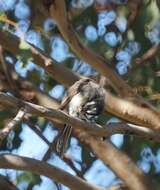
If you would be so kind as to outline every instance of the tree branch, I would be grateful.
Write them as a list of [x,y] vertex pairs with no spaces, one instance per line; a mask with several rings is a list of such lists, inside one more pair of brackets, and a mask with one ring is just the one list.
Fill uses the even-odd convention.
[[[52,152],[56,153],[55,152],[55,139],[53,139],[53,142],[49,142],[47,138],[43,135],[41,131],[38,127],[38,126],[32,124],[29,120],[30,119],[26,117],[24,120],[24,121],[33,132],[37,135],[48,145],[48,149],[44,156],[43,155],[42,161],[47,161],[50,157]],[[71,169],[72,167],[72,169],[76,174],[79,177],[83,178],[83,177],[80,171],[78,170],[77,169],[74,165],[71,159],[65,155],[64,154],[63,160],[64,160],[66,164],[68,164]]]
[[[20,76],[16,73],[13,67],[13,66],[8,64],[11,75],[15,76],[14,77],[13,79],[15,83],[15,84],[17,87],[18,93],[16,93],[17,98],[18,97],[20,96],[22,99],[30,101],[34,101],[35,97],[37,99],[39,104],[47,107],[54,108],[58,108],[59,104],[59,103],[57,100],[50,96],[49,95],[38,88],[32,83],[27,79]],[[10,88],[10,87],[6,81],[6,77],[3,72],[0,71],[0,90],[2,91],[6,90],[5,91],[13,92],[12,91]],[[0,68],[1,70],[1,66]]]
[[69,69],[58,63],[56,63],[55,59],[54,61],[47,55],[39,49],[36,49],[32,44],[31,49],[31,50],[33,57],[33,58],[37,65],[41,66],[42,67],[46,70],[46,72],[50,73],[55,79],[56,80],[68,87],[69,85],[70,87],[73,83],[73,81],[77,81],[79,79],[78,75],[77,75],[71,71]]
[[122,184],[115,185],[108,188],[106,189],[109,190],[129,190],[126,186],[126,185],[122,183]]
[[149,106],[152,107],[140,97],[137,97],[137,96],[133,90],[127,84],[115,71],[111,69],[110,65],[104,60],[104,58],[94,53],[89,49],[83,45],[78,36],[71,25],[69,20],[67,16],[66,8],[64,0],[54,0],[52,1],[52,5],[50,9],[50,13],[53,18],[56,22],[61,33],[66,41],[70,46],[75,53],[86,62],[93,66],[93,67],[103,75],[110,79],[110,83],[111,82],[114,89],[123,97],[136,97],[137,101]]
[[31,103],[21,100],[12,96],[6,94],[2,92],[0,92],[0,101],[1,105],[10,107],[11,108],[15,108],[17,109],[23,107],[26,113],[30,113],[30,114],[46,118],[47,119],[54,121],[56,121],[59,123],[67,123],[74,126],[76,123],[77,128],[92,131],[92,128],[94,132],[92,132],[96,135],[97,132],[95,131],[99,131],[103,128],[101,126],[97,124],[93,124],[87,123],[77,118],[72,117],[60,110],[59,110],[48,108]]
[[[52,60],[54,59],[49,58],[48,55],[47,55],[39,49],[34,47],[33,45],[30,45],[30,49],[32,53],[34,62],[38,65],[42,67],[54,77],[54,79],[58,81],[66,86],[69,86],[73,84],[73,81],[77,81],[79,79],[77,75],[72,72],[67,68],[60,64],[56,63],[57,62]],[[19,46],[21,41],[17,37],[10,34],[6,31],[5,32],[1,30],[0,31],[0,43],[5,49],[10,51],[14,54],[19,54],[23,51],[19,49]]]
[[0,186],[1,190],[18,190],[18,188],[12,183],[4,176],[0,175]]
[[[143,139],[152,140],[159,142],[160,142],[160,135],[159,133],[155,131],[145,127],[139,126],[132,124],[126,124],[122,122],[123,123],[119,122],[121,123],[113,123],[109,124],[106,126],[105,126],[109,136],[115,134],[120,134],[133,135],[143,138]],[[104,133],[105,135],[105,132]]]
[[159,130],[160,128],[160,115],[156,113],[151,109],[150,109],[147,107],[139,106],[136,104],[132,102],[125,99],[120,98],[113,95],[110,92],[106,91],[105,92],[105,110],[106,110],[110,113],[120,118],[135,124],[137,125],[141,125],[147,127],[157,130]]
[[[26,113],[30,113],[30,114],[43,117],[50,120],[55,121],[59,123],[66,123],[73,126],[74,127],[75,125],[75,128],[84,130],[88,132],[93,135],[98,136],[106,136],[115,133],[114,128],[112,127],[103,127],[97,124],[95,124],[87,123],[77,118],[72,117],[66,113],[60,110],[59,110],[48,108],[34,104],[24,101],[23,101],[12,96],[6,94],[2,92],[0,92],[0,103],[6,107],[16,108],[17,109],[22,107],[25,109]],[[155,132],[150,129],[148,129],[144,130],[144,128],[140,128],[138,134],[149,138],[151,137],[151,139],[154,138],[154,140],[158,140],[159,142],[159,135]],[[131,128],[130,126],[130,131],[133,132],[133,131],[137,133],[138,129],[138,125],[137,128],[132,126]],[[118,134],[121,130],[122,133],[122,125],[120,129],[120,126],[117,130]],[[127,127],[126,130],[127,131],[128,131]]]
[[[20,107],[24,107],[26,112],[35,115],[44,117],[51,120],[61,121],[62,122],[67,123],[77,128],[76,133],[80,128],[80,132],[76,135],[84,142],[90,145],[90,146],[99,158],[103,160],[105,164],[110,166],[110,167],[121,179],[125,181],[127,186],[132,190],[139,190],[139,189],[143,190],[147,190],[149,188],[145,187],[144,180],[144,176],[143,175],[130,159],[125,155],[125,156],[117,149],[110,143],[108,141],[104,142],[101,142],[101,140],[96,140],[96,138],[86,134],[83,129],[85,129],[85,131],[94,131],[95,135],[96,129],[98,132],[101,128],[101,126],[97,125],[93,125],[71,117],[61,111],[56,110],[52,109],[48,109],[44,107],[33,104],[26,102],[20,100],[11,96],[7,95],[3,93],[0,93],[0,98],[2,104],[16,108],[20,106]],[[126,163],[130,165],[129,166],[126,172]],[[132,173],[130,178],[128,180],[129,173]],[[136,184],[131,186],[133,186],[134,187],[130,187],[133,182]],[[113,156],[114,158],[115,156],[114,161],[113,163],[112,160]],[[116,164],[114,163],[119,162]],[[119,157],[122,156],[122,158]]]
[[95,138],[83,131],[80,131],[76,133],[80,140],[90,146],[92,150],[97,156],[100,159],[115,172],[118,177],[123,180],[127,187],[131,190],[152,190],[155,188],[150,184],[150,180],[145,177],[141,170],[137,167],[127,155],[119,150],[112,144],[108,141],[102,141]]
[[1,44],[0,46],[0,60],[2,67],[3,70],[5,74],[5,76],[10,87],[12,93],[15,95],[15,93],[18,93],[16,86],[13,80],[12,81],[11,73],[10,73],[8,68],[5,62],[4,56],[3,53],[4,55],[4,50]]
[[0,92],[0,100],[1,104],[8,107],[9,106],[13,107],[17,109],[21,106],[25,108],[25,111],[29,113],[37,116],[41,116],[53,121],[57,121],[59,123],[67,123],[79,129],[83,129],[93,135],[98,136],[102,136],[102,137],[115,134],[115,133],[130,134],[134,134],[143,138],[151,140],[160,141],[160,134],[150,129],[144,127],[133,125],[127,125],[127,126],[121,123],[117,124],[110,124],[106,126],[101,126],[97,124],[93,124],[87,123],[81,120],[70,116],[64,112],[59,110],[53,109],[51,109],[27,102],[18,99],[12,96],[10,96],[4,93]]
[[[144,127],[136,126],[137,125],[128,124],[128,125],[124,123],[114,123],[112,124],[108,124],[104,130],[104,135],[107,129],[107,135],[109,136],[117,133],[126,134],[131,134],[139,136],[145,138],[143,139],[155,140],[158,142],[160,142],[160,134]],[[49,159],[52,152],[53,151],[55,151],[55,146],[54,148],[55,142],[55,140],[54,139],[51,143],[46,139],[38,128],[38,127],[31,125],[33,124],[26,119],[25,120],[25,121],[30,128],[46,143],[49,147],[49,148],[43,159],[43,161],[45,161]],[[84,172],[80,172],[70,163],[72,162],[69,158],[64,155],[63,159],[76,173],[79,177],[82,177],[82,173]]]
[[81,58],[86,62],[91,65],[98,71],[103,75],[110,79],[110,81],[112,84],[113,88],[117,91],[123,96],[131,96],[132,92],[130,88],[128,86],[122,79],[122,78],[118,76],[115,71],[111,69],[111,68],[102,57],[94,53],[83,45],[75,32],[68,19],[65,4],[66,3],[62,0],[54,0],[50,9],[50,13],[53,18],[56,22],[61,33],[66,41],[70,46],[75,53],[75,54]]
[[10,132],[15,129],[15,127],[21,123],[25,114],[24,110],[20,109],[14,119],[9,122],[4,128],[0,130],[0,141],[4,140],[3,139],[7,137]]
[[160,48],[160,47],[159,43],[158,45],[155,45],[153,46],[142,55],[143,56],[135,59],[135,63],[140,64],[144,63],[144,62],[148,61],[154,57],[158,52]]
[[50,9],[50,13],[56,22],[61,33],[66,41],[70,46],[72,49],[78,56],[91,65],[98,71],[103,75],[110,79],[110,82],[114,85],[112,85],[116,90],[123,98],[125,97],[129,97],[134,99],[137,105],[138,104],[143,108],[149,108],[153,114],[159,118],[158,121],[160,118],[160,113],[149,103],[145,101],[142,97],[138,96],[126,82],[113,70],[110,67],[105,61],[102,57],[94,53],[83,45],[74,30],[68,19],[66,10],[65,1],[63,0],[52,0],[52,5]]
[[103,188],[99,188],[90,184],[78,177],[72,175],[68,173],[63,170],[51,165],[41,161],[25,157],[18,156],[9,154],[1,154],[0,157],[0,168],[2,168],[20,170],[30,171],[36,173],[36,174],[45,176],[50,178],[57,182],[59,182],[73,190],[83,190],[81,189],[90,190],[104,190]]
[[[106,111],[129,122],[132,122],[138,125],[141,125],[158,129],[160,124],[160,115],[158,111],[149,107],[147,106],[149,105],[143,104],[138,106],[136,101],[136,104],[123,99],[117,97],[106,91],[106,96],[105,107]],[[68,86],[72,83],[73,84],[77,80],[81,79],[79,77],[72,72],[67,69],[67,76],[66,74],[60,72],[66,70],[64,69],[66,68],[61,66],[61,68],[56,64],[53,63],[53,65],[49,63],[47,67],[46,66],[45,61],[48,60],[41,50],[35,48],[31,45],[30,44],[31,48],[35,49],[35,52],[32,52],[34,57],[34,53],[37,52],[36,56],[38,57],[36,62],[35,63],[39,65],[42,64],[41,66],[54,78],[63,84]],[[5,33],[0,30],[0,42],[6,49],[11,51],[12,53],[16,53],[20,51],[19,48],[19,40],[13,36],[6,32]],[[73,76],[75,76],[70,78],[69,77],[69,81],[67,80],[66,79],[68,75]],[[151,114],[146,116],[146,112]],[[57,67],[54,67],[55,65],[58,66],[58,70]],[[54,75],[54,72],[56,72],[56,75]],[[51,61],[50,58],[49,61]]]

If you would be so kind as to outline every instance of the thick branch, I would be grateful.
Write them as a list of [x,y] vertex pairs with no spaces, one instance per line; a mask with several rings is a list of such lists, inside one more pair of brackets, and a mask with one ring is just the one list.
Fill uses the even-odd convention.
[[114,123],[106,125],[104,130],[104,134],[109,135],[109,136],[115,134],[124,134],[133,135],[143,138],[143,139],[152,140],[159,142],[160,142],[160,134],[157,132],[148,128],[144,127],[131,124],[119,123]]
[[160,115],[155,113],[153,110],[146,107],[145,106],[143,107],[137,105],[132,102],[125,99],[119,98],[113,95],[106,91],[105,94],[105,108],[108,112],[121,118],[125,120],[126,121],[130,121],[130,122],[135,124],[140,125],[154,129],[159,130],[160,128]]
[[110,81],[115,90],[123,97],[131,97],[136,100],[135,102],[143,107],[147,107],[151,109],[156,114],[160,116],[160,115],[156,109],[142,98],[136,94],[135,93],[132,89],[115,71],[110,68],[109,64],[105,62],[104,58],[94,53],[82,44],[82,43],[75,32],[68,19],[66,10],[65,1],[63,0],[53,0],[52,7],[51,5],[50,11],[51,15],[54,19],[56,22],[61,33],[66,41],[77,55],[86,62],[93,66],[93,67],[103,75],[110,79]]
[[18,109],[22,107],[24,108],[26,113],[29,113],[33,115],[40,116],[44,117],[44,118],[59,122],[60,123],[67,123],[73,126],[75,126],[79,129],[83,129],[93,134],[93,135],[97,135],[104,136],[104,131],[102,127],[100,125],[96,124],[87,123],[77,118],[72,117],[67,114],[61,110],[51,109],[41,106],[24,101],[14,97],[6,94],[2,92],[0,92],[0,104],[6,107],[6,106],[9,107]]
[[88,183],[78,177],[72,175],[68,173],[63,170],[51,165],[44,162],[29,158],[23,157],[7,154],[3,154],[1,155],[0,156],[0,168],[6,168],[10,169],[21,170],[30,171],[35,173],[39,175],[42,175],[54,180],[54,181],[59,182],[72,189],[73,190],[83,190],[81,189],[90,190],[102,190],[102,188],[99,188]]
[[75,32],[68,19],[65,4],[66,3],[62,0],[54,0],[51,7],[50,12],[57,24],[60,31],[67,42],[75,53],[86,62],[93,66],[93,67],[103,75],[110,79],[111,83],[112,83],[114,88],[123,96],[131,96],[133,93],[131,89],[114,70],[113,71],[107,62],[100,56],[94,53],[82,44],[82,43]]
[[[145,106],[137,106],[137,105],[133,103],[117,97],[108,92],[106,92],[106,96],[105,107],[106,111],[125,120],[129,122],[132,122],[136,124],[158,129],[160,124],[160,117],[158,112],[152,109]],[[35,50],[31,52],[34,54],[32,55],[37,57],[37,61],[36,64],[38,64],[42,66],[51,76],[60,82],[68,86],[72,83],[79,79],[77,75],[73,75],[75,74],[68,70],[67,71],[67,75],[64,74],[59,71],[63,71],[62,72],[65,70],[64,67],[60,68],[57,64],[51,64],[51,59],[48,59],[41,51],[36,49],[32,46],[30,48]],[[3,44],[5,48],[10,50],[14,53],[19,52],[18,48],[19,42],[19,40],[11,35],[8,34],[1,31],[0,32],[0,43],[2,43]],[[65,79],[68,75],[73,76],[75,76],[70,78],[69,77],[69,81]],[[58,66],[59,69],[54,70],[56,67],[53,66]],[[59,73],[56,75],[54,75],[54,72]],[[72,75],[69,74],[72,73]]]
[[[74,81],[78,80],[78,76],[62,65],[57,63],[50,58],[41,51],[42,50],[35,48],[32,44],[30,49],[32,53],[35,64],[36,64],[42,67],[54,77],[54,79],[58,81],[66,86],[69,86],[73,84],[73,80]],[[20,41],[17,37],[9,34],[8,32],[0,30],[0,43],[5,49],[10,51],[14,54],[20,54],[21,52],[20,48],[19,50]]]
[[39,48],[39,50],[34,47],[33,48],[33,44],[31,47],[31,51],[33,56],[33,58],[36,64],[44,68],[46,72],[50,73],[53,78],[66,86],[71,86],[73,83],[73,81],[77,81],[79,78],[79,77],[67,68],[60,64],[55,61],[52,60],[49,56],[44,54]]
[[102,128],[102,127],[96,124],[92,125],[94,124],[87,123],[77,118],[72,117],[67,114],[61,110],[51,109],[41,106],[24,101],[23,101],[12,96],[6,94],[2,92],[0,92],[0,104],[4,106],[6,106],[17,109],[22,107],[25,109],[26,113],[29,113],[33,115],[45,117],[47,119],[48,119],[59,122],[60,123],[67,123],[73,126],[76,124],[77,128],[81,129],[85,129],[87,131],[92,131],[93,128],[93,132],[96,136],[98,130],[99,132]]
[[95,138],[89,135],[84,132],[80,131],[77,135],[81,141],[89,145],[93,151],[97,156],[100,159],[115,172],[117,176],[121,178],[125,183],[127,187],[131,190],[153,190],[154,188],[150,183],[150,181],[144,175],[141,170],[137,167],[127,155],[119,150],[115,147],[108,141],[104,141],[98,140]]
[[[85,133],[85,136],[81,136],[83,135],[83,133],[82,129],[88,129],[88,132],[92,130],[94,131],[99,130],[100,130],[100,126],[88,124],[82,121],[75,118],[70,117],[66,114],[61,111],[59,111],[52,109],[48,109],[44,107],[22,101],[11,96],[5,95],[4,93],[0,93],[0,97],[1,103],[12,107],[17,108],[17,106],[24,107],[25,107],[25,111],[31,114],[45,117],[49,119],[54,119],[58,121],[60,120],[61,122],[68,123],[73,126],[78,126],[76,127],[82,130],[79,134],[78,132],[78,137],[91,146],[92,150],[96,153],[99,158],[103,160],[105,164],[110,166],[110,167],[121,179],[125,181],[128,187],[132,190],[136,190],[143,189],[147,190],[147,188],[145,188],[144,180],[144,176],[143,175],[133,163],[129,159],[126,155],[121,158],[120,157],[120,156],[124,155],[111,144],[108,142],[110,144],[105,145],[99,139],[99,141]],[[129,176],[128,172],[132,173],[130,179],[126,178]],[[126,169],[126,163],[129,164],[127,171],[125,171]],[[136,184],[131,187],[129,186],[134,182]],[[112,159],[113,155],[114,156],[114,163]],[[119,162],[116,165],[115,162]],[[137,186],[141,188],[138,189],[137,187]],[[93,130],[95,128],[96,130]],[[119,167],[120,164],[120,169]]]
[[90,50],[84,46],[78,37],[67,18],[67,14],[65,4],[66,3],[62,0],[54,0],[50,10],[50,12],[56,22],[61,33],[66,41],[70,46],[72,49],[76,54],[78,56],[91,65],[98,71],[103,75],[110,79],[111,83],[113,83],[113,87],[122,95],[131,95],[131,88],[130,90],[127,84],[117,75],[115,71],[113,71],[109,65],[105,61],[101,56],[97,55]]
[[[27,113],[29,113],[33,115],[45,117],[47,119],[61,123],[66,123],[78,129],[82,129],[88,132],[93,135],[98,136],[106,136],[115,133],[114,127],[103,127],[97,124],[95,124],[87,123],[77,118],[72,117],[67,114],[61,110],[51,109],[41,106],[24,101],[23,101],[12,96],[10,96],[2,92],[0,92],[0,104],[8,107],[12,107],[17,109],[23,107]],[[137,134],[150,138],[150,137],[155,139],[153,140],[158,140],[159,142],[159,135],[155,132],[149,129],[144,130],[144,128],[139,128],[139,133]],[[130,127],[131,132],[136,132],[138,131],[138,127]],[[122,126],[118,128],[117,129],[118,134],[121,130],[122,132]],[[127,128],[126,129],[127,132],[129,127]],[[125,133],[124,130],[123,133]]]
[[[152,138],[155,140],[160,141],[160,137],[159,133],[157,133],[149,129],[142,127],[129,124],[127,125],[123,123],[116,123],[112,124],[106,125],[107,129],[106,131],[104,128],[104,135],[107,130],[109,136],[117,133],[128,134],[135,134],[144,138],[149,139],[151,140]],[[36,125],[33,126],[32,123],[26,120],[25,121],[32,130],[49,146],[49,148],[43,159],[43,161],[48,160],[52,151],[55,151],[55,138],[51,144],[44,136],[43,136],[41,132]],[[68,158],[64,155],[63,160],[68,163],[70,166],[76,173],[79,177],[82,177],[82,173],[77,170],[74,166],[75,165],[71,165],[71,160],[69,163],[68,162]],[[125,187],[125,185],[123,184],[121,184],[118,186]],[[116,185],[114,188],[117,187]]]

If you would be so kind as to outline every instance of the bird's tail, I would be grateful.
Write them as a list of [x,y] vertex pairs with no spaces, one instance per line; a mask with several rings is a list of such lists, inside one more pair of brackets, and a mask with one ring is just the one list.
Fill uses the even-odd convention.
[[56,149],[58,153],[59,153],[62,158],[67,149],[69,143],[70,135],[71,137],[72,127],[66,124],[65,124],[64,128],[62,130],[56,143]]

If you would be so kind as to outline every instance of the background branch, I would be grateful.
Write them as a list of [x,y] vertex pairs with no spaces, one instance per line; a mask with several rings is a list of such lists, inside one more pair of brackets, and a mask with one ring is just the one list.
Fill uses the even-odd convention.
[[18,188],[5,177],[6,176],[0,175],[0,186],[1,190],[18,190]]
[[127,187],[131,190],[153,190],[154,188],[147,177],[145,177],[143,173],[125,153],[119,150],[112,144],[108,141],[102,141],[95,138],[91,136],[84,132],[80,131],[81,132],[77,132],[77,135],[82,142],[85,143],[90,146],[92,150],[97,156],[100,159],[115,172],[118,177],[124,181]]
[[4,55],[4,50],[2,46],[0,44],[0,60],[2,67],[3,70],[5,74],[5,76],[10,87],[11,91],[13,94],[18,93],[18,91],[14,82],[12,79],[12,77],[7,66],[5,62]]
[[153,58],[154,58],[154,57],[158,52],[160,48],[160,47],[159,43],[158,45],[155,45],[148,50],[147,49],[147,53],[146,51],[141,57],[135,59],[135,63],[140,64],[144,63],[144,62],[148,61]]

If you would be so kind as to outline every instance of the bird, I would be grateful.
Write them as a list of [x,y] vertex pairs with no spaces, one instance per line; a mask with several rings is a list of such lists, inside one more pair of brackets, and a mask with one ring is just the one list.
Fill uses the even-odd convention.
[[[74,83],[68,90],[66,95],[62,101],[61,105],[60,105],[59,109],[63,110],[65,109],[68,113],[70,116],[81,119],[82,120],[89,123],[96,123],[97,120],[100,114],[103,112],[104,108],[104,91],[103,87],[102,87],[91,79],[87,78],[83,78]],[[64,124],[64,126],[59,135],[56,144],[56,150],[62,158],[64,154],[67,149],[69,141],[72,131],[72,126],[68,125],[69,124]]]

